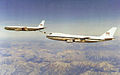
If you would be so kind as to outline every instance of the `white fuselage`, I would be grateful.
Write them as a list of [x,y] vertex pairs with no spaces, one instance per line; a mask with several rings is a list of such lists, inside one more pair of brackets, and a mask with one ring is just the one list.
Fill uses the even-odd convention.
[[32,27],[20,26],[6,26],[5,29],[8,30],[23,31],[34,31],[44,29],[44,27]]
[[46,37],[53,40],[57,40],[69,42],[98,42],[102,41],[111,40],[113,39],[113,37],[105,38],[106,37],[94,36],[87,36],[77,35],[73,35],[60,33],[51,33],[46,36]]

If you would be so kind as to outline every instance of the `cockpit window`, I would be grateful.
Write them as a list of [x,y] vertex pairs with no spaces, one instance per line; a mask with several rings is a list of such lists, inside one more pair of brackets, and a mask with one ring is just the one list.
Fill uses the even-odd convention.
[[52,34],[51,32],[50,35]]

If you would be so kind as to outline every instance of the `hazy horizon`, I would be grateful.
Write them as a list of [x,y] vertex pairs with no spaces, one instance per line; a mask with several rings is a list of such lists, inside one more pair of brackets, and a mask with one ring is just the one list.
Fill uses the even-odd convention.
[[[120,37],[119,32],[120,32],[119,28],[120,24],[120,0],[0,0],[0,75],[120,75]],[[4,27],[8,25],[17,25],[21,24],[27,26],[37,26],[43,19],[46,20],[45,25],[46,29],[42,30],[43,31],[50,32],[54,32],[79,35],[95,35],[99,36],[110,29],[112,27],[116,27],[118,28],[114,36],[115,40],[101,42],[93,43],[79,43],[75,42],[71,43],[67,43],[64,41],[60,41],[48,39],[45,35],[38,31],[13,31],[5,30]]]

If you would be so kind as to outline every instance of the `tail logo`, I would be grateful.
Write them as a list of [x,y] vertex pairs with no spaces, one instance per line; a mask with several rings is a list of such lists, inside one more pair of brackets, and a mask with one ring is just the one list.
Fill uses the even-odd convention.
[[39,25],[42,26],[42,24]]
[[107,35],[110,35],[110,32],[106,32]]

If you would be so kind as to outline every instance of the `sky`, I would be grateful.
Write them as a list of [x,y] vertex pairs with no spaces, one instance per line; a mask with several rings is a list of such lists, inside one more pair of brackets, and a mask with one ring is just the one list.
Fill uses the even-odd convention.
[[[100,35],[102,34],[109,29],[114,26],[117,26],[118,28],[118,29],[115,35],[118,36],[119,36],[120,17],[120,0],[0,0],[0,27],[1,27],[0,38],[15,37],[15,38],[22,37],[27,37],[25,38],[32,37],[38,37],[42,35],[38,32],[16,32],[6,31],[2,28],[7,25],[17,25],[19,24],[31,26],[37,26],[40,22],[42,19],[46,20],[45,27],[46,25],[47,29],[43,31],[52,32],[58,32],[75,34],[92,35]],[[32,24],[36,24],[36,25],[30,25]],[[38,35],[39,34],[41,35]],[[35,36],[32,36],[33,35]]]

